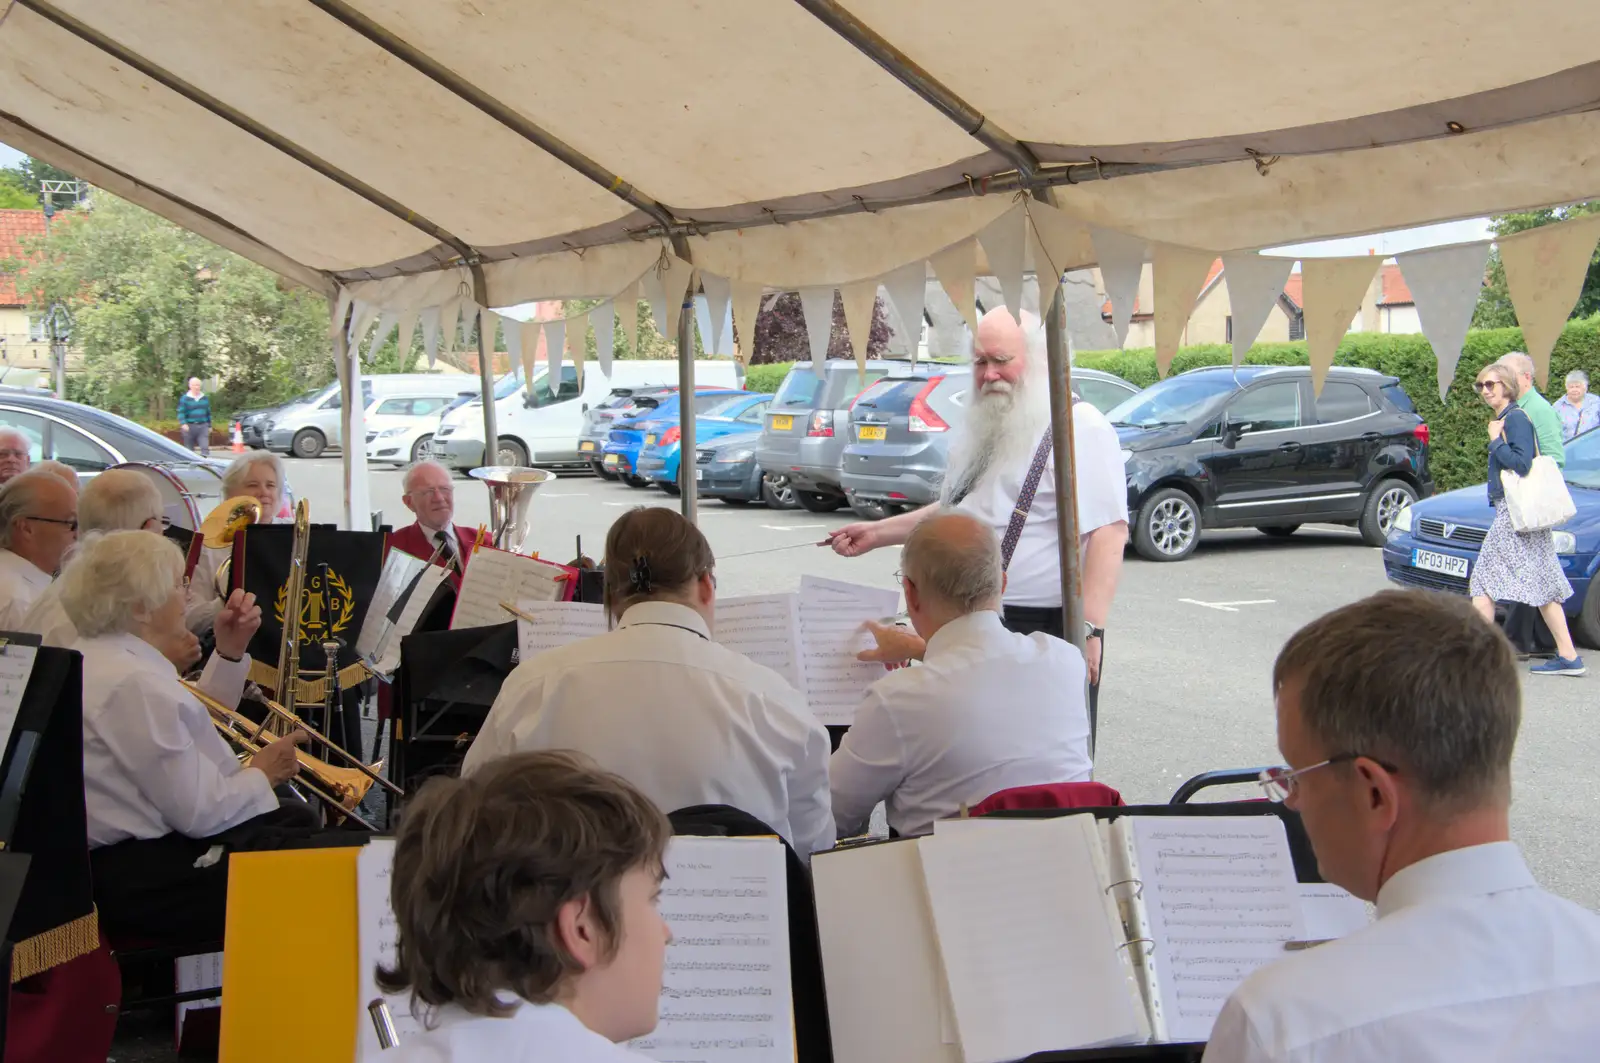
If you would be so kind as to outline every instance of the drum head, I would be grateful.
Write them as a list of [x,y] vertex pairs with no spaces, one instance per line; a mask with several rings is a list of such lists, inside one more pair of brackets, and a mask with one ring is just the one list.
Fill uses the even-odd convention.
[[178,468],[144,462],[128,462],[111,467],[136,472],[147,477],[155,485],[162,500],[163,512],[172,526],[193,532],[199,528],[201,519],[197,498],[204,499],[207,494],[221,495],[220,476],[208,466],[186,464]]

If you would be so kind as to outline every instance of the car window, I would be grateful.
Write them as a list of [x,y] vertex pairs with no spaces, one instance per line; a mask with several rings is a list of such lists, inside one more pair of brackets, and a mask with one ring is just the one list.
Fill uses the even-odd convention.
[[1088,377],[1074,377],[1073,386],[1079,397],[1103,413],[1113,408],[1133,394],[1125,388],[1112,382]]
[[1371,401],[1365,389],[1354,383],[1334,381],[1325,381],[1321,395],[1316,400],[1317,421],[1325,424],[1354,419],[1365,416],[1372,411]]
[[411,414],[414,400],[407,398],[392,398],[382,401],[373,412],[379,415],[402,415]]
[[1229,403],[1226,420],[1230,424],[1248,425],[1248,432],[1261,432],[1297,427],[1300,423],[1300,389],[1298,383],[1288,381],[1269,384],[1247,390]]
[[764,399],[753,404],[735,419],[740,422],[759,424],[764,423],[764,415],[770,403],[770,399]]
[[727,416],[729,411],[737,407],[746,401],[747,396],[739,395],[713,395],[697,395],[695,399],[696,414],[703,416]]
[[827,405],[834,408],[848,407],[864,390],[887,376],[887,370],[871,369],[862,374],[852,367],[850,370],[837,372],[830,376],[828,394],[829,400]]
[[413,401],[411,413],[415,416],[429,415],[440,412],[449,400],[443,397],[423,397]]
[[80,431],[64,424],[56,423],[51,425],[51,457],[78,471],[100,471],[114,463],[115,458],[108,450],[89,438]]
[[1415,407],[1407,394],[1398,382],[1392,384],[1384,385],[1381,389],[1383,396],[1399,410],[1406,413],[1416,413]]
[[317,409],[322,410],[329,410],[340,408],[341,395],[340,391],[335,391],[324,400]]
[[795,367],[788,373],[773,400],[773,406],[781,408],[811,407],[818,393],[822,382],[810,367]]
[[889,415],[908,413],[912,402],[921,392],[932,384],[936,385],[942,378],[937,376],[929,379],[916,378],[908,379],[882,380],[864,392],[855,400],[854,409]]
[[1235,383],[1232,376],[1226,373],[1207,373],[1198,375],[1184,375],[1169,377],[1122,401],[1105,413],[1113,425],[1146,428],[1185,424],[1216,409],[1224,397],[1235,391]]
[[563,366],[558,391],[552,396],[549,384],[549,375],[547,371],[534,378],[532,392],[532,406],[539,407],[550,405],[575,398],[580,394],[576,366]]
[[[1600,430],[1590,430],[1567,442],[1564,447],[1566,463],[1563,471],[1565,480],[1576,486],[1600,490]],[[0,417],[10,416],[1,413]]]
[[34,414],[7,409],[0,411],[0,426],[13,428],[21,432],[28,440],[30,462],[36,463],[44,459],[43,443],[44,439],[44,419]]

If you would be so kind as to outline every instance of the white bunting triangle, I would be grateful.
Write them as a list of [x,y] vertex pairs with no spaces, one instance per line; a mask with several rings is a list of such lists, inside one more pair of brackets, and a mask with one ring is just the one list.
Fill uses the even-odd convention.
[[832,287],[801,288],[799,292],[805,322],[813,369],[820,379],[824,374],[824,365],[831,337],[835,291]]
[[579,389],[582,389],[587,346],[587,337],[589,322],[589,313],[582,313],[568,319],[565,334],[567,357],[575,367]]
[[440,327],[440,309],[436,307],[430,307],[423,310],[420,317],[423,343],[429,369],[436,367]]
[[977,330],[978,319],[974,285],[976,269],[977,239],[969,238],[939,252],[928,259],[929,264],[951,302],[966,321],[974,336]]
[[412,347],[413,338],[416,330],[418,312],[415,307],[409,307],[399,315],[398,328],[397,353],[402,372],[408,364],[407,360]]
[[627,286],[616,296],[615,305],[626,342],[627,354],[634,358],[640,357],[638,340],[639,316],[638,302],[640,298],[640,281],[635,281]]
[[1024,265],[1028,236],[1032,228],[1023,209],[1019,206],[1004,212],[980,232],[978,236],[988,260],[990,271],[999,283],[1005,304],[1019,324],[1021,320]]
[[1041,319],[1047,313],[1061,282],[1062,270],[1057,267],[1041,238],[1040,233],[1030,213],[1026,232],[1028,257],[1026,268],[1033,272],[1038,289],[1039,308]]
[[546,361],[548,376],[547,385],[553,394],[558,392],[562,376],[562,360],[565,347],[566,320],[562,319],[554,319],[543,323]]
[[1441,402],[1454,378],[1464,342],[1482,288],[1490,245],[1484,242],[1405,253],[1397,256],[1397,262],[1411,294],[1423,333],[1433,349],[1437,364],[1437,378]]
[[478,350],[489,366],[492,376],[497,340],[496,335],[500,316],[487,309],[480,309],[478,316],[478,329],[479,337]]
[[522,363],[522,352],[523,322],[510,318],[503,318],[501,322],[501,328],[512,372]]
[[1158,375],[1164,378],[1177,351],[1198,297],[1217,257],[1214,253],[1166,244],[1156,244],[1153,253],[1153,279],[1154,317]]
[[537,371],[537,358],[544,335],[541,323],[533,321],[519,323],[517,330],[519,334],[520,365],[522,370],[524,387],[531,395],[531,383]]
[[458,323],[462,308],[462,299],[458,297],[447,301],[440,307],[439,332],[442,349],[447,353],[457,348],[457,339]]
[[[394,311],[385,311],[379,317],[376,330],[371,341],[368,352],[368,360],[375,358],[387,338],[398,327],[399,313]],[[403,351],[399,355],[403,359]]]
[[916,362],[922,333],[926,294],[927,265],[920,259],[888,273],[882,279],[882,284],[899,318],[901,331],[910,349],[913,364]]
[[1142,238],[1096,227],[1091,229],[1092,240],[1103,283],[1112,306],[1113,328],[1119,348],[1124,346],[1135,305],[1148,243]]
[[731,330],[727,327],[731,320],[730,315],[732,289],[730,281],[724,277],[702,272],[700,278],[708,305],[712,332],[706,354],[730,355],[732,346]]
[[1239,365],[1255,342],[1283,291],[1294,264],[1294,259],[1269,257],[1251,252],[1237,252],[1223,255],[1223,280],[1227,287],[1232,319],[1233,365]]
[[678,323],[684,308],[685,298],[694,277],[693,267],[688,263],[670,254],[662,262],[656,271],[662,293],[663,311],[656,313],[658,322],[665,320],[665,330],[662,335],[670,342],[676,342]]
[[853,283],[840,287],[840,293],[845,320],[858,370],[858,377],[864,381],[865,368],[877,298],[878,284],[876,280],[867,280]]
[[696,326],[700,339],[700,345],[703,352],[708,356],[713,353],[713,342],[711,312],[707,298],[703,295],[697,293],[693,297]]
[[1550,354],[1580,294],[1595,246],[1600,239],[1600,215],[1589,215],[1507,236],[1498,241],[1500,257],[1505,270],[1509,293],[1521,327],[1526,352],[1535,362],[1539,386],[1547,387]]
[[1314,390],[1319,396],[1328,370],[1334,361],[1340,342],[1361,309],[1367,291],[1383,260],[1379,255],[1354,257],[1302,259],[1305,331]]
[[731,307],[736,335],[736,354],[739,362],[747,367],[751,364],[754,354],[757,326],[763,287],[760,283],[731,280]]
[[613,361],[616,317],[614,304],[609,300],[598,305],[591,313],[591,318],[595,332],[597,360],[602,374],[608,378],[611,376]]

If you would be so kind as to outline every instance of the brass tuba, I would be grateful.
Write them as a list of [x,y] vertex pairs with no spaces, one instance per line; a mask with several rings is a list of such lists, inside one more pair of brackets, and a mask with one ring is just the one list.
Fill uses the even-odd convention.
[[493,546],[521,554],[530,529],[527,517],[533,494],[542,485],[554,479],[554,474],[545,470],[512,466],[488,466],[471,470],[470,475],[485,483],[490,495],[490,511]]

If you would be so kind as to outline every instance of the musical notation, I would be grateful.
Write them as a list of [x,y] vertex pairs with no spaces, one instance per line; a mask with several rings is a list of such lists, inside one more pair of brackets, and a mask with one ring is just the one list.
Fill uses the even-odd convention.
[[859,662],[855,654],[873,646],[873,639],[862,630],[865,621],[877,621],[898,611],[899,592],[861,586],[807,575],[802,577],[799,599],[800,640],[803,646],[802,670],[808,702],[817,718],[825,724],[849,725],[867,688],[885,674],[882,664]]
[[718,643],[777,673],[798,690],[804,691],[799,666],[801,650],[795,595],[790,594],[718,598],[716,605],[716,628],[714,636]]
[[359,1003],[355,1026],[359,1030],[356,1063],[373,1063],[380,1058],[384,1048],[379,1042],[377,1032],[367,1013],[366,1003],[380,998],[387,1004],[395,1031],[401,1043],[421,1033],[424,1026],[413,1013],[406,993],[394,996],[384,994],[377,988],[375,972],[378,965],[392,966],[396,961],[398,936],[396,919],[390,901],[394,845],[393,838],[374,838],[363,847],[357,858]]
[[20,711],[24,695],[37,655],[37,647],[12,639],[3,643],[3,650],[0,654],[0,751],[8,742]]
[[563,566],[489,547],[474,550],[466,566],[450,626],[450,630],[503,624],[510,618],[500,606],[501,601],[530,602],[555,602],[565,597],[571,571]]
[[[399,666],[401,639],[412,632],[437,588],[448,576],[447,569],[392,547],[385,560],[378,584],[373,593],[355,647],[356,653],[381,675],[391,676]],[[400,612],[392,624],[389,618],[395,603],[409,591]]]
[[[604,607],[592,603],[521,600],[516,604],[527,616],[518,618],[519,661],[526,662],[539,653],[607,632],[607,622]],[[502,611],[502,617],[509,615]]]

